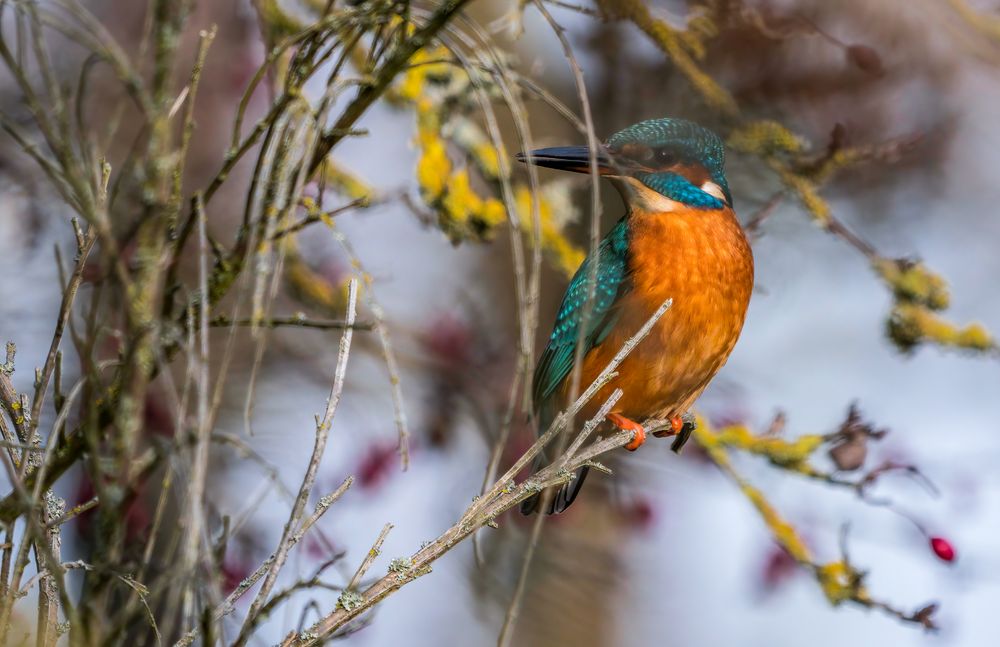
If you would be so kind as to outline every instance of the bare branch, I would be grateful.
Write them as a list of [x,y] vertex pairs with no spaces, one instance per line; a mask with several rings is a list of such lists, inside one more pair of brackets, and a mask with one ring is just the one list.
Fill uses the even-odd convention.
[[345,330],[341,339],[333,383],[325,412],[316,422],[316,435],[314,448],[296,500],[261,588],[251,606],[239,635],[234,644],[243,646],[250,637],[249,631],[256,621],[257,614],[266,602],[281,569],[293,544],[293,539],[300,524],[301,516],[314,484],[319,465],[324,453],[329,432],[344,386],[348,356],[350,351],[357,306],[358,283],[356,279],[351,279],[349,286],[346,322],[348,326]]

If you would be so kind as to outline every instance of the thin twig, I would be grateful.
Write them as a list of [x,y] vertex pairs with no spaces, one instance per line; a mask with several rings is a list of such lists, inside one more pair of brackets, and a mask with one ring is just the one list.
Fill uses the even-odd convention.
[[380,555],[382,546],[388,534],[393,529],[393,524],[386,523],[374,543],[357,570],[345,588],[349,591],[355,589],[369,569],[376,558]]
[[[96,227],[88,226],[86,233],[81,233],[78,221],[75,217],[72,221],[77,241],[77,254],[74,269],[68,283],[64,288],[55,330],[46,359],[37,382],[34,399],[31,411],[31,424],[32,430],[36,429],[41,416],[41,411],[47,388],[56,362],[56,358],[66,325],[71,313],[77,292],[82,281],[84,268],[96,238]],[[105,188],[110,169],[105,165]]]
[[[252,573],[241,581],[237,586],[212,613],[212,620],[216,621],[229,614],[235,609],[236,602],[244,595],[271,570],[278,554],[273,553]],[[291,537],[290,548],[295,546],[332,505],[348,490],[353,483],[353,477],[347,477],[336,491],[320,499],[312,514],[305,520],[297,531]],[[195,627],[182,636],[173,647],[186,647],[192,644],[199,634],[201,627]]]
[[[270,317],[262,319],[247,318],[235,319],[224,316],[215,317],[208,322],[209,327],[239,327],[258,326],[263,328],[294,327],[322,330],[341,330],[347,328],[347,323],[342,320],[325,320],[309,319],[299,313],[291,316],[279,317]],[[356,322],[350,327],[354,330],[371,331],[374,327],[373,322]]]
[[323,456],[330,429],[344,386],[347,362],[350,351],[357,306],[358,283],[356,279],[351,279],[348,290],[348,299],[346,321],[348,325],[341,339],[333,383],[325,412],[321,418],[317,418],[314,449],[295,503],[287,521],[272,562],[259,592],[251,605],[238,637],[233,644],[237,646],[244,645],[250,637],[249,630],[256,621],[257,614],[266,602],[272,588],[292,546],[292,538],[300,524],[300,519],[314,484],[320,462]]
[[277,231],[271,236],[271,240],[276,240],[300,231],[310,225],[320,222],[324,222],[357,208],[370,206],[373,200],[368,196],[363,196],[332,210],[323,212],[317,208],[316,213],[310,213],[304,218],[291,225]]
[[[192,583],[198,581],[196,570],[202,555],[201,547],[208,541],[204,506],[205,492],[208,477],[211,434],[209,415],[210,368],[209,364],[208,309],[203,307],[196,310],[197,321],[190,329],[192,356],[189,360],[189,372],[196,389],[196,414],[195,441],[191,449],[190,462],[191,466],[186,501],[186,526],[181,552],[181,567],[183,572],[190,574]],[[194,200],[198,237],[198,278],[199,292],[207,295],[209,270],[206,216],[202,197],[199,193]],[[193,588],[185,589],[185,618],[190,617],[194,612]],[[207,47],[206,40],[214,36],[214,29],[211,36],[203,36],[202,48]],[[179,196],[176,204],[180,204],[179,183],[176,189]],[[198,61],[203,61],[204,53],[200,53]],[[196,78],[191,85],[196,88]]]
[[776,192],[768,199],[766,203],[757,210],[750,218],[744,228],[747,235],[752,238],[760,237],[761,233],[760,229],[765,220],[771,216],[784,199],[786,191],[782,190]]
[[398,448],[402,470],[408,469],[410,457],[409,450],[409,431],[401,383],[399,366],[381,305],[376,299],[374,283],[370,275],[364,269],[360,259],[350,242],[339,230],[332,230],[335,239],[349,256],[353,266],[358,268],[365,283],[364,298],[373,318],[373,327],[379,339],[383,357],[389,376],[390,392],[393,404],[394,420],[398,436]]
[[47,527],[52,527],[64,524],[74,518],[95,507],[99,504],[99,498],[95,496],[84,503],[78,504],[58,517],[51,520],[47,523]]

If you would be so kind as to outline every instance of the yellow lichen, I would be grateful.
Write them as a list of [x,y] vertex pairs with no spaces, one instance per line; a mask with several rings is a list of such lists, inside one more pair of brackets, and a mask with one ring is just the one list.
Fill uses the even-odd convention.
[[694,27],[686,32],[675,29],[662,19],[654,17],[649,7],[641,0],[598,0],[597,4],[603,14],[610,19],[630,21],[646,34],[654,44],[671,59],[676,67],[688,80],[707,103],[727,115],[736,116],[739,112],[736,102],[730,93],[720,86],[714,79],[699,68],[694,59],[702,56],[704,52],[702,38],[715,34],[709,25],[714,25],[713,18],[706,13],[701,16]]
[[447,62],[451,57],[449,51],[443,45],[428,49],[424,48],[416,52],[410,60],[410,67],[402,76],[402,80],[393,87],[392,98],[401,101],[418,101],[425,93],[426,83],[431,80],[446,81],[454,68]]
[[802,176],[796,175],[780,164],[775,163],[771,166],[775,168],[785,185],[796,193],[803,206],[815,220],[817,224],[825,228],[830,225],[832,213],[829,205],[819,194],[815,184]]
[[1000,18],[993,14],[987,11],[974,9],[964,0],[950,0],[950,3],[967,24],[977,30],[981,31],[984,35],[993,40],[1000,40]]
[[[495,227],[506,220],[506,210],[501,202],[492,197],[483,197],[473,189],[468,167],[455,169],[447,153],[447,143],[442,134],[440,124],[443,118],[437,105],[425,96],[415,101],[418,126],[417,143],[420,152],[417,163],[417,181],[423,200],[437,212],[441,230],[456,244],[466,239],[486,240],[492,237]],[[489,178],[495,179],[501,171],[499,152],[477,131],[471,132],[472,125],[467,123],[466,136],[463,142],[480,169]]]
[[451,163],[447,155],[445,143],[436,132],[425,129],[421,129],[418,134],[418,143],[420,150],[420,156],[417,163],[417,180],[422,195],[426,201],[433,202],[440,199],[445,191],[446,184],[451,173]]
[[764,456],[777,465],[799,471],[805,468],[804,464],[809,458],[822,444],[824,439],[822,435],[814,434],[803,435],[793,440],[787,440],[783,438],[774,436],[756,436],[744,425],[733,425],[720,430],[715,436],[715,441],[723,445],[743,450],[756,455]]
[[768,156],[777,153],[798,153],[804,148],[801,139],[780,123],[768,120],[761,120],[748,123],[732,132],[728,139],[728,145],[735,150],[761,156]]
[[447,191],[443,200],[444,213],[454,222],[460,224],[466,223],[471,215],[479,213],[482,208],[482,200],[471,188],[467,169],[460,169],[451,175],[447,183]]
[[284,279],[293,297],[300,302],[330,316],[341,316],[347,304],[348,289],[350,276],[345,277],[339,284],[332,283],[326,277],[312,269],[298,251],[294,236],[283,237],[285,254],[284,267]]
[[873,154],[871,148],[844,147],[826,155],[817,163],[810,168],[808,167],[801,169],[802,173],[809,176],[814,182],[824,183],[831,179],[835,173],[840,170],[858,163],[868,158]]
[[471,148],[471,152],[481,171],[490,178],[497,179],[501,177],[501,156],[497,148],[490,143],[486,142],[481,142],[476,144]]
[[[568,276],[572,276],[576,271],[585,258],[585,253],[566,238],[559,226],[553,199],[544,191],[537,197],[538,205],[542,248],[552,261],[555,266]],[[526,186],[519,186],[515,191],[515,200],[519,216],[526,229],[531,231],[533,218],[532,211],[532,195],[530,189]],[[569,204],[564,206],[569,209]]]
[[460,169],[450,176],[438,211],[440,228],[455,244],[465,239],[484,240],[489,239],[497,226],[506,220],[506,210],[502,202],[494,198],[482,199],[471,187],[469,175],[467,169]]
[[371,186],[328,157],[324,166],[323,182],[330,188],[352,199],[358,199],[371,196],[374,192]]
[[890,339],[902,350],[909,351],[921,343],[930,342],[949,347],[981,352],[997,349],[996,341],[981,324],[975,323],[963,327],[959,327],[943,319],[924,306],[912,303],[901,302],[896,304],[890,315],[887,326]]
[[567,238],[549,221],[542,221],[542,246],[552,259],[557,268],[569,277],[573,276],[586,257],[585,252],[569,242]]
[[262,0],[256,5],[261,19],[261,23],[267,27],[268,36],[275,42],[292,35],[301,30],[303,26],[301,22],[285,11],[277,0]]
[[784,519],[776,509],[772,506],[763,493],[739,475],[732,466],[727,453],[725,439],[721,434],[714,433],[704,419],[699,417],[696,422],[696,426],[693,437],[706,451],[711,460],[736,481],[741,490],[758,511],[776,541],[797,561],[803,564],[811,563],[812,559],[811,553],[794,526]]
[[949,304],[949,294],[946,282],[941,276],[930,271],[921,263],[904,260],[883,258],[879,257],[873,261],[874,268],[892,289],[897,299],[918,303],[934,310],[941,310],[947,308]]
[[847,600],[852,600],[863,603],[870,601],[869,594],[863,586],[858,572],[845,561],[842,560],[821,565],[815,569],[817,578],[826,597],[831,604],[835,606]]
[[811,561],[811,553],[793,525],[783,518],[760,491],[746,482],[742,482],[739,487],[753,504],[770,530],[775,540],[798,562],[806,563]]
[[499,200],[495,198],[489,198],[483,203],[480,215],[481,219],[488,227],[492,228],[497,226],[506,221],[507,217],[507,212],[503,203]]

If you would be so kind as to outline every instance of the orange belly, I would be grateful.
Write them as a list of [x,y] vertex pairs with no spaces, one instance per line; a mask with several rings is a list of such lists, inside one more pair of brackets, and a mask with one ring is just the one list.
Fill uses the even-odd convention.
[[583,410],[584,419],[592,417],[616,387],[624,392],[613,411],[634,420],[679,415],[687,411],[728,358],[741,332],[753,285],[753,260],[750,247],[731,209],[717,211],[689,210],[662,214],[632,213],[629,252],[632,289],[619,299],[620,316],[608,337],[583,358],[581,391],[587,387],[666,299],[673,299],[673,306],[663,315],[645,339],[629,354],[618,369],[618,374]]

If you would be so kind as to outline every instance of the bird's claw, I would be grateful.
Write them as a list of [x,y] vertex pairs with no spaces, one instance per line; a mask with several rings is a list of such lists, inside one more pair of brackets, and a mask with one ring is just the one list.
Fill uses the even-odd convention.
[[607,420],[620,429],[624,431],[634,431],[633,439],[623,447],[629,451],[635,451],[645,442],[646,434],[642,425],[619,414],[612,413],[607,415]]
[[671,450],[675,453],[679,453],[682,448],[688,440],[693,432],[697,427],[696,419],[694,415],[686,412],[681,418],[682,425],[679,432],[671,445]]
[[657,437],[676,437],[671,445],[671,450],[676,453],[679,453],[681,449],[688,440],[697,426],[695,416],[690,413],[686,413],[680,416],[674,416],[669,419],[670,427],[652,433]]
[[653,432],[653,435],[661,438],[675,436],[682,432],[685,422],[682,416],[674,416],[668,419],[670,427]]

